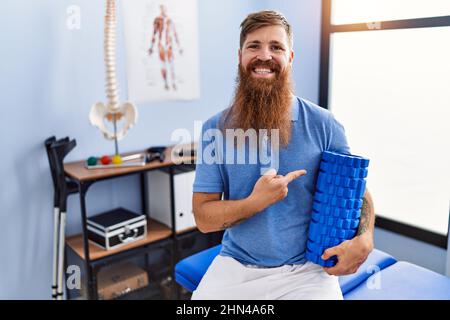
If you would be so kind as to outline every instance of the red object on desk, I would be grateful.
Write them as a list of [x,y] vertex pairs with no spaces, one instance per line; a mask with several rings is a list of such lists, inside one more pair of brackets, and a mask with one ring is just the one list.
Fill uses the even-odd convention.
[[111,160],[110,157],[105,155],[106,156],[102,156],[101,158],[101,162],[103,165],[107,165],[110,164]]

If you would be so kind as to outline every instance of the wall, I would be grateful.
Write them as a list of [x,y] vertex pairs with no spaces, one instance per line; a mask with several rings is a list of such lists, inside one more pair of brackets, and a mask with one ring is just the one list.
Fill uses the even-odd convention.
[[317,0],[304,0],[300,1],[288,0],[269,0],[266,8],[278,10],[284,14],[293,27],[294,37],[294,49],[295,53],[294,60],[293,72],[297,95],[301,96],[315,103],[318,103],[319,91],[320,44],[321,20],[321,1]]

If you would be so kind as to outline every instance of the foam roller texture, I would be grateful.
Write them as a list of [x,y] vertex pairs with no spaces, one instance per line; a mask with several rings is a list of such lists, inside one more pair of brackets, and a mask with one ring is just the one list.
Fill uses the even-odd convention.
[[326,249],[336,246],[346,240],[352,239],[356,235],[360,220],[359,220],[366,184],[366,180],[368,173],[369,159],[358,156],[327,151],[323,151],[315,189],[307,246],[306,259],[324,267],[333,267],[337,262],[337,257],[334,256],[327,260],[323,260],[321,256]]

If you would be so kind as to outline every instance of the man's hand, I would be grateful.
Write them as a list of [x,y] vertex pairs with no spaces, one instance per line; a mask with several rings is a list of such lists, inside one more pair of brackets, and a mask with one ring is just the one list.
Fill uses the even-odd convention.
[[276,174],[276,169],[269,169],[263,176],[259,178],[254,187],[252,192],[248,198],[256,207],[258,211],[262,211],[269,206],[283,199],[287,196],[288,192],[288,184],[294,180],[306,174],[306,170],[298,170],[290,172],[284,176]]
[[366,232],[361,235],[349,240],[343,242],[339,245],[328,249],[322,254],[322,259],[326,260],[333,256],[337,256],[338,262],[334,267],[323,269],[329,274],[338,276],[351,274],[357,271],[361,264],[363,264],[369,254],[373,249],[373,237],[371,232]]

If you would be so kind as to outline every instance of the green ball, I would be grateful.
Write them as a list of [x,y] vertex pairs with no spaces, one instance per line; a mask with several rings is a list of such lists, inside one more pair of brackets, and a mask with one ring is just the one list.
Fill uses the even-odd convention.
[[93,166],[97,164],[97,158],[95,157],[89,157],[87,160],[87,165],[89,166]]

